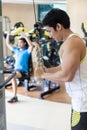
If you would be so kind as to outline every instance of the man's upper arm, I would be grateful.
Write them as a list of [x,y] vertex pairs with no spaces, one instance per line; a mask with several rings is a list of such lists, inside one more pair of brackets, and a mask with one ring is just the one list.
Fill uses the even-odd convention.
[[64,51],[62,57],[62,70],[65,75],[72,79],[73,78],[78,67],[80,63],[80,48],[74,43],[75,44],[71,43],[67,46],[66,47],[65,49],[64,47]]

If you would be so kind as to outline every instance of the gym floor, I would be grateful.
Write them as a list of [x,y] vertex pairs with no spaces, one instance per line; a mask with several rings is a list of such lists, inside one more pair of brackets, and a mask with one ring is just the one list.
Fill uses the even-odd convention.
[[11,104],[7,102],[7,101],[12,95],[12,93],[7,91],[6,90],[6,107],[7,125],[7,130],[19,130],[19,129],[23,130],[27,129],[25,130],[70,130],[70,121],[71,105],[69,104],[54,102],[45,100],[41,100],[36,98],[32,98],[27,96],[25,96],[18,94],[18,96],[20,100],[18,103]]

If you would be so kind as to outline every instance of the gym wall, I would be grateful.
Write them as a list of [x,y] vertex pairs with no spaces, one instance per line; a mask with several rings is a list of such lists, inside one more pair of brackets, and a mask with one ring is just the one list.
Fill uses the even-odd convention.
[[[11,22],[11,27],[14,26],[15,23],[18,22],[23,22],[23,23],[25,27],[26,28],[30,30],[32,29],[35,22],[34,12],[33,8],[33,4],[17,4],[3,3],[2,6],[2,15],[5,16],[9,17],[9,18]],[[4,50],[3,48],[4,56],[7,55],[10,55],[12,53],[9,51],[5,49],[7,49],[4,43],[3,46]],[[4,22],[3,23],[4,25]],[[8,54],[7,53],[8,51]]]
[[81,35],[84,36],[83,31],[82,33],[81,26],[82,22],[83,22],[87,21],[87,0],[67,0],[67,11],[70,17],[71,21],[71,26],[72,30]]
[[3,7],[2,10],[3,16],[8,16],[9,17],[11,21],[11,23],[12,27],[15,23],[20,21],[24,23],[25,27],[30,28],[28,29],[32,29],[33,25],[35,21],[33,20],[35,20],[34,16],[33,5],[31,4],[6,4],[4,3],[2,7]]
[[[3,3],[3,16],[9,16],[11,20],[11,24],[14,25],[18,20],[19,22],[19,20],[23,22],[27,28],[31,29],[32,28],[35,21],[34,22],[34,17],[33,4],[9,4]],[[66,0],[67,8],[67,12],[69,13],[71,20],[71,28],[76,32],[82,35],[83,35],[83,33],[81,29],[81,23],[87,20],[87,10],[86,12],[87,4],[87,0]]]

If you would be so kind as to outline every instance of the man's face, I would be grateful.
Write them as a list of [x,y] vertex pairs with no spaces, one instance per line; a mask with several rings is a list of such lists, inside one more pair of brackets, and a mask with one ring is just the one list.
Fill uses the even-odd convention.
[[52,38],[57,42],[59,42],[61,39],[60,34],[57,28],[56,30],[52,27],[47,26],[46,29],[49,33],[50,37]]
[[26,43],[22,40],[18,40],[18,47],[21,48],[25,48]]

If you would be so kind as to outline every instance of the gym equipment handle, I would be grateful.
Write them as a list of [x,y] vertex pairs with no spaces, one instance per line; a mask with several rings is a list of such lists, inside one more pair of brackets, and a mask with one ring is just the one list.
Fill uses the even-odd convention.
[[[4,81],[0,83],[0,88],[1,88],[7,84],[16,74],[15,70],[13,73],[12,71],[12,74]],[[3,73],[5,73],[4,71]]]

